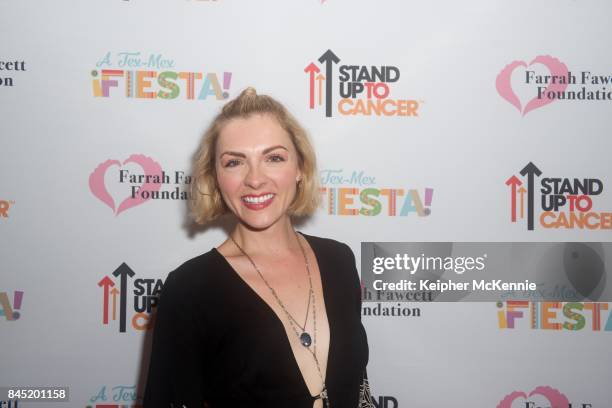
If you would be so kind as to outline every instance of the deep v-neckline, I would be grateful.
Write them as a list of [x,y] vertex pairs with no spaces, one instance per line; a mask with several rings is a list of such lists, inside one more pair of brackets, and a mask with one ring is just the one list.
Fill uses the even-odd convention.
[[[303,391],[312,399],[316,399],[319,395],[312,396],[298,363],[295,353],[294,353],[283,322],[274,310],[240,275],[226,258],[216,248],[212,248],[213,252],[217,254],[223,261],[231,272],[231,275],[235,276],[241,285],[248,289],[256,299],[258,303],[262,304],[265,309],[274,316],[274,320],[283,333],[284,343],[288,349],[292,357],[294,368],[297,372],[301,380]],[[324,270],[321,266],[321,261],[313,243],[309,239],[306,235],[298,232],[308,243],[314,254],[319,272],[323,295],[323,300],[329,328],[329,341],[325,374],[324,383],[328,385],[328,378],[332,353],[333,327],[334,327],[330,313],[330,306],[329,281]]]

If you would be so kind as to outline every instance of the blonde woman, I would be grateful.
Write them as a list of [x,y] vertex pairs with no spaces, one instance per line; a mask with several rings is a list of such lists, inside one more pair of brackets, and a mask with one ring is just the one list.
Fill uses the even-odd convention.
[[361,301],[359,280],[352,251],[346,244],[297,232],[292,225],[292,217],[310,215],[318,207],[319,193],[315,154],[303,128],[281,104],[269,96],[258,95],[253,88],[247,88],[235,99],[227,103],[206,132],[199,148],[192,187],[192,212],[196,222],[204,224],[224,214],[235,217],[236,226],[226,240],[217,247],[184,263],[168,275],[159,300],[144,404],[144,408],[163,407],[264,407],[303,408],[372,406],[367,381],[368,343],[360,317]]

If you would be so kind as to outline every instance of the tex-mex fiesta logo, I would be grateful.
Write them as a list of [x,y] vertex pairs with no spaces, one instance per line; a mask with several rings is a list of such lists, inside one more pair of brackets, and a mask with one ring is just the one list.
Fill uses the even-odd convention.
[[334,112],[341,115],[384,116],[403,116],[414,117],[419,116],[419,101],[411,99],[400,99],[391,97],[391,86],[400,80],[400,71],[398,67],[389,65],[376,66],[372,65],[339,65],[336,71],[335,67],[342,60],[330,50],[326,50],[317,60],[321,65],[311,62],[304,70],[308,77],[309,91],[309,108],[313,110],[324,106],[326,117],[332,117]]
[[5,218],[9,218],[9,209],[15,204],[15,200],[0,200],[0,219]]
[[97,392],[97,393],[91,396],[85,408],[141,408],[142,406],[141,398],[137,395],[137,389],[136,385],[121,385],[109,386],[103,385]]
[[537,223],[540,227],[550,229],[574,229],[605,230],[612,229],[612,212],[595,211],[593,201],[603,193],[604,185],[600,179],[592,178],[542,177],[543,173],[535,164],[529,162],[519,173],[511,176],[505,183],[509,187],[510,209],[510,216],[511,222],[515,223],[526,218],[527,230],[534,230],[536,223],[536,210],[541,210],[537,219]]
[[[106,275],[97,283],[102,291],[102,324],[107,325],[118,321],[120,333],[126,332],[128,320],[133,329],[142,331],[151,328],[153,323],[150,314],[152,310],[157,304],[157,299],[163,286],[163,280],[151,278],[134,278],[135,273],[126,263],[122,263],[110,276]],[[133,282],[130,286],[128,280],[133,280]]]
[[512,105],[524,116],[531,111],[542,107],[556,101],[612,101],[612,89],[608,87],[612,84],[612,75],[597,73],[587,70],[571,72],[565,64],[558,59],[548,55],[546,56],[538,56],[528,63],[520,60],[514,61],[503,68],[496,78],[496,89],[500,96]]
[[538,386],[528,393],[521,391],[515,391],[505,396],[496,406],[496,408],[583,408],[594,408],[594,404],[582,402],[578,403],[573,403],[569,401],[568,397],[556,389],[549,386]]
[[426,187],[422,190],[414,189],[377,186],[376,178],[367,174],[362,170],[346,171],[342,169],[324,169],[320,173],[322,204],[327,214],[332,215],[361,216],[376,216],[380,215],[393,216],[407,216],[411,214],[415,214],[422,217],[430,215],[434,189]]
[[539,302],[516,300],[516,301],[497,302],[497,320],[499,329],[522,329],[564,331],[579,331],[612,332],[612,313],[608,303],[590,302]]
[[20,311],[22,304],[24,292],[23,291],[15,290],[12,295],[8,292],[0,292],[0,316],[4,316],[5,320],[10,321],[18,320],[21,316]]
[[124,52],[113,53],[108,52],[95,64],[96,68],[91,71],[93,96],[106,98],[113,96],[118,97],[173,100],[177,99],[186,100],[205,100],[210,99],[223,100],[229,98],[232,79],[232,72],[196,72],[177,67],[173,59],[166,58],[161,54],[147,54],[139,52]]
[[94,196],[107,206],[117,215],[129,209],[140,205],[150,200],[189,200],[190,194],[185,187],[191,183],[191,177],[181,170],[167,171],[163,170],[160,164],[150,157],[140,154],[133,154],[123,161],[113,159],[109,159],[99,164],[89,176],[89,189]]

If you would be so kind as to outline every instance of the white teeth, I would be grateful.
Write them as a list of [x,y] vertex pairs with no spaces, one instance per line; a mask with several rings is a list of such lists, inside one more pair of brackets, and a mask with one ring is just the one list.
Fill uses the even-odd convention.
[[275,195],[273,194],[268,194],[261,196],[257,197],[251,196],[247,196],[243,197],[243,200],[249,203],[258,204],[262,203],[270,199]]

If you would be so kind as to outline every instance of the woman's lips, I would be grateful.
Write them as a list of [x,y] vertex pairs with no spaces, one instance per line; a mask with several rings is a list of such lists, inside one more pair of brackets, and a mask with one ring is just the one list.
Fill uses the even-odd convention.
[[273,200],[275,196],[272,192],[259,195],[246,195],[241,198],[242,202],[248,209],[255,210],[260,210],[270,205]]

